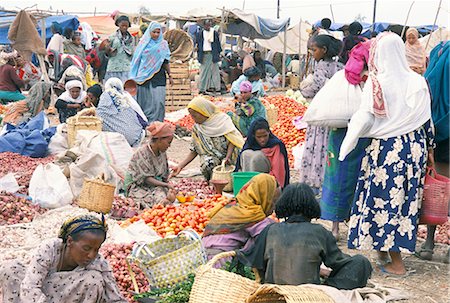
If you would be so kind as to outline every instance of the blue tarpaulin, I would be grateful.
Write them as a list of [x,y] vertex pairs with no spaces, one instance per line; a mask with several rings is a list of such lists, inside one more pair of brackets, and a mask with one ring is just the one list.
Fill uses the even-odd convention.
[[[77,16],[71,15],[60,15],[58,16],[52,16],[45,18],[46,32],[46,42],[47,44],[52,35],[51,28],[52,22],[56,21],[61,25],[63,29],[68,28],[75,30],[79,27],[79,22]],[[8,38],[8,34],[9,28],[16,16],[11,16],[11,13],[7,12],[0,12],[0,44],[6,45],[10,45],[11,43]],[[37,29],[40,36],[41,33],[41,20],[40,19]]]

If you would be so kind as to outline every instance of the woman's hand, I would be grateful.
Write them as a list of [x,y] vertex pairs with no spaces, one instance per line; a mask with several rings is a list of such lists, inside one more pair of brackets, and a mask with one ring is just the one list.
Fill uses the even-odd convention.
[[172,173],[169,175],[169,179],[173,177],[175,177],[180,173],[183,168],[182,167],[178,165],[179,166],[174,167]]
[[169,82],[170,86],[173,86],[174,82],[172,77],[173,76],[169,75]]
[[433,149],[429,149],[428,151],[427,164],[428,167],[433,168],[435,167],[434,154]]

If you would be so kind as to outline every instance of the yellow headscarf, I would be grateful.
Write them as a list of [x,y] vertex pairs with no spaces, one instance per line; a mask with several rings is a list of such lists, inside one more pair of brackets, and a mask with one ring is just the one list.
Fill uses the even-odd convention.
[[199,113],[208,118],[205,122],[201,124],[197,124],[197,128],[204,136],[209,137],[214,137],[225,136],[227,140],[235,146],[240,149],[244,146],[244,139],[240,132],[237,130],[229,116],[222,112],[220,110],[215,104],[201,96],[198,96],[191,100],[188,105],[188,109],[191,109]]
[[273,197],[277,188],[277,183],[275,177],[263,173],[254,177],[244,186],[236,197],[237,204],[229,204],[224,207],[220,204],[213,208],[209,214],[210,220],[205,230],[204,236],[212,234],[224,234],[233,232],[241,229],[247,226],[261,221],[271,214],[273,203]]

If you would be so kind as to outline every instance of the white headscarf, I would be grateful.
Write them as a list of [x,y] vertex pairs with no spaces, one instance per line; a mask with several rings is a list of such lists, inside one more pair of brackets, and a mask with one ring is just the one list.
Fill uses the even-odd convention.
[[[58,99],[60,99],[67,102],[77,103],[81,104],[84,100],[87,94],[83,89],[83,85],[81,81],[77,80],[69,80],[65,85],[65,91],[64,93],[60,95]],[[77,99],[72,98],[71,94],[70,94],[69,90],[76,87],[77,87],[81,90],[80,94]]]
[[105,92],[112,94],[119,98],[122,106],[127,107],[131,107],[146,123],[148,120],[137,101],[124,89],[122,81],[118,78],[113,77],[107,80],[105,84]]
[[[362,137],[386,139],[406,134],[417,129],[431,118],[431,99],[427,84],[424,78],[411,70],[408,66],[405,54],[405,46],[402,40],[398,35],[391,33],[378,35],[373,59],[377,70],[375,74],[370,73],[362,94],[361,108],[354,114],[349,124],[347,134],[342,144],[339,157],[341,161],[350,153],[357,144],[358,138]],[[385,116],[381,117],[375,114],[376,109],[381,103],[384,108]],[[379,94],[381,89],[381,100]],[[375,85],[378,89],[374,90]]]
[[84,46],[85,44],[85,50],[90,50],[92,47],[92,41],[94,37],[92,28],[87,22],[83,22],[79,24],[82,30],[81,35],[81,41]]

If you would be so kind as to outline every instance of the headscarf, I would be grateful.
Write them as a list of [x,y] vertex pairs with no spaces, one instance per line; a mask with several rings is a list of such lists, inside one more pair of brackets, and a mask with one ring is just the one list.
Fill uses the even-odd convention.
[[406,61],[404,41],[397,35],[392,33],[381,33],[372,43],[369,61],[369,76],[362,94],[361,107],[353,116],[349,124],[347,134],[342,144],[339,159],[342,160],[356,145],[358,138],[363,137],[385,139],[395,137],[406,134],[419,128],[431,118],[430,93],[425,79],[410,69]]
[[425,78],[428,82],[432,98],[431,107],[433,122],[434,123],[436,132],[435,137],[435,142],[439,143],[449,138],[449,117],[450,99],[449,95],[450,71],[450,41],[446,41],[438,44],[430,53],[430,63],[424,75]]
[[243,229],[261,221],[271,214],[273,207],[273,197],[277,188],[276,178],[270,175],[262,173],[255,176],[242,188],[236,197],[236,201],[223,206],[219,204],[214,207],[209,214],[210,220],[205,229],[203,237],[214,234],[226,234],[235,232]]
[[155,121],[150,124],[147,129],[150,133],[151,134],[151,138],[161,138],[173,136],[175,130],[175,126],[169,123],[165,122]]
[[131,24],[131,23],[128,17],[129,16],[122,15],[118,17],[115,22],[115,24],[118,28],[120,22],[124,21],[128,22],[130,28]]
[[193,98],[188,105],[188,109],[194,110],[208,118],[204,123],[194,125],[200,133],[207,137],[216,137],[225,136],[227,140],[240,149],[244,144],[244,140],[242,136],[233,123],[230,117],[226,114],[220,111],[220,109],[210,101],[200,96]]
[[[60,95],[58,99],[68,102],[81,104],[84,100],[86,96],[86,92],[84,91],[83,90],[83,85],[81,81],[77,80],[69,80],[65,85],[65,91],[64,93]],[[80,88],[80,94],[76,99],[72,98],[72,97],[69,90],[76,87]]]
[[101,220],[92,215],[81,215],[74,217],[70,218],[64,222],[60,229],[58,237],[62,239],[64,244],[67,241],[68,237],[82,231],[95,230],[102,230],[106,235],[108,228],[104,217],[102,214]]
[[81,41],[84,46],[85,50],[90,50],[92,47],[92,41],[94,37],[92,27],[86,22],[82,22],[81,21],[80,26],[82,30],[81,35]]
[[[240,164],[242,152],[246,150],[260,150],[263,148],[272,148],[279,145],[281,154],[282,154],[285,160],[284,162],[285,176],[284,184],[280,184],[283,188],[289,184],[290,177],[290,173],[288,157],[287,151],[284,143],[270,131],[269,125],[267,121],[263,118],[258,118],[252,122],[249,128],[246,141],[237,159],[235,170],[237,173],[241,168],[241,162]],[[265,147],[261,147],[256,140],[255,133],[256,129],[255,128],[257,123],[259,123],[264,120],[267,124],[267,128],[269,128],[269,139]]]
[[18,52],[15,50],[13,50],[9,52],[4,51],[0,52],[0,60],[8,61],[12,59],[14,59],[18,57]]
[[240,87],[240,91],[243,92],[252,92],[252,86],[251,82],[247,81],[243,81],[242,83],[241,81]]
[[98,84],[96,84],[92,86],[87,89],[88,94],[89,93],[92,93],[97,99],[99,98],[103,91],[101,86]]
[[[160,24],[156,22],[152,22],[146,30],[137,47],[133,55],[131,62],[130,78],[135,80],[138,84],[142,84],[153,77],[158,72],[159,72],[165,60],[170,60],[170,50],[167,41],[163,39],[163,35]],[[150,35],[155,29],[160,29],[160,36],[155,40],[153,40]]]
[[54,21],[51,26],[55,32],[55,33],[59,33],[58,34],[62,35],[63,30],[62,27],[58,22]]
[[[419,40],[416,40],[416,41],[413,45],[409,44],[406,40],[406,58],[408,63],[410,67],[417,67],[421,69],[421,70],[425,70],[426,62],[426,56],[425,51],[422,45]],[[408,37],[408,35],[412,34],[419,38],[419,34],[417,29],[412,27],[410,27],[406,32],[406,37]]]
[[[36,82],[30,89],[28,95],[25,100],[29,109],[30,114],[31,113],[32,117],[36,116],[39,112],[38,111],[40,104],[44,97],[46,93],[50,90],[51,86],[51,84],[46,82],[40,81],[42,82]],[[44,108],[48,107],[49,103],[44,100]]]
[[259,75],[261,74],[260,69],[255,66],[253,66],[249,68],[244,71],[244,75],[248,78],[252,77],[253,76]]

